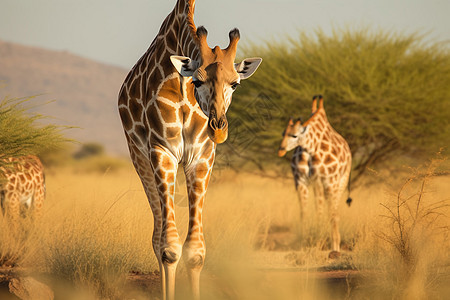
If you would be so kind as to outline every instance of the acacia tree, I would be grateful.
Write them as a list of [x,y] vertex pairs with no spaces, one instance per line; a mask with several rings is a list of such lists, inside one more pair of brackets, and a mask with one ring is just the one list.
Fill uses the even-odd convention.
[[424,37],[417,34],[404,35],[381,31],[375,32],[365,29],[352,31],[347,29],[334,31],[330,36],[319,30],[310,35],[301,32],[297,38],[288,38],[282,42],[269,41],[261,45],[252,45],[246,48],[246,53],[256,53],[264,59],[260,68],[250,80],[243,83],[244,87],[236,92],[229,114],[231,135],[227,147],[219,147],[219,156],[225,157],[229,164],[239,164],[250,161],[262,169],[280,162],[276,154],[284,127],[289,116],[302,116],[305,121],[310,116],[312,95],[323,94],[325,106],[331,124],[348,142],[353,154],[353,179],[358,178],[369,167],[377,167],[393,157],[401,155],[428,154],[448,145],[450,133],[450,55],[446,43],[424,43]]

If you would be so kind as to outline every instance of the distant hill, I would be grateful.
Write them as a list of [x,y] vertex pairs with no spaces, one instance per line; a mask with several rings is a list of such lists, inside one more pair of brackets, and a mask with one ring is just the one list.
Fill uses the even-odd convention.
[[22,97],[45,94],[36,98],[36,103],[44,103],[54,99],[54,102],[35,108],[37,112],[53,117],[52,123],[77,126],[81,128],[67,131],[67,135],[82,142],[95,142],[103,144],[108,152],[114,154],[127,154],[127,148],[117,109],[117,95],[128,70],[103,64],[62,51],[53,51],[6,42],[0,40],[0,100],[6,96],[13,97]]

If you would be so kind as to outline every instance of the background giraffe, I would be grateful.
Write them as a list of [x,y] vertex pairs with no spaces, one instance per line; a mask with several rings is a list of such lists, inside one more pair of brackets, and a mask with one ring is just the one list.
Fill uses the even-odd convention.
[[[324,195],[328,205],[332,229],[332,247],[333,251],[340,251],[339,217],[337,212],[338,204],[342,197],[344,191],[349,185],[352,158],[350,149],[345,139],[334,130],[328,121],[323,104],[323,100],[322,96],[315,96],[313,99],[313,114],[303,125],[300,119],[294,121],[291,117],[283,135],[283,139],[280,146],[278,154],[281,158],[287,152],[297,147],[292,160],[292,166],[300,203],[302,218],[304,218],[308,197],[308,187],[311,183],[315,184],[315,193],[319,203]],[[351,198],[348,198],[347,202],[350,206]],[[319,106],[317,109],[317,100],[319,100]]]
[[42,164],[38,157],[31,155],[25,157],[4,159],[7,165],[0,168],[0,201],[3,214],[15,222],[21,216],[25,217],[29,215],[38,217],[41,213],[42,208],[45,196],[45,184],[44,169]]
[[[207,30],[202,27],[196,28],[193,21],[195,0],[178,0],[174,9],[164,21],[158,34],[147,51],[136,64],[126,78],[119,95],[119,110],[133,163],[142,182],[154,216],[153,247],[160,266],[163,299],[174,299],[175,272],[182,253],[186,264],[194,297],[199,299],[199,278],[205,257],[205,244],[203,235],[202,212],[206,192],[214,161],[216,143],[224,142],[228,134],[228,123],[225,114],[230,104],[232,94],[242,80],[252,75],[261,62],[260,58],[247,59],[238,64],[234,64],[237,45],[240,35],[236,28],[229,33],[230,43],[226,49],[221,49],[217,46],[212,49],[206,44]],[[187,184],[189,203],[189,222],[187,236],[183,246],[177,231],[175,219],[174,204],[175,180],[179,163],[183,165]]]

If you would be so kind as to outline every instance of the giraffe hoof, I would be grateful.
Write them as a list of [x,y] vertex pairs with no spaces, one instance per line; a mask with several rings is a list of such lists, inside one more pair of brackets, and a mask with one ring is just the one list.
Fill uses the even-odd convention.
[[341,254],[340,252],[336,251],[335,252],[334,250],[330,252],[328,256],[329,259],[336,259],[340,258]]
[[175,263],[179,259],[178,255],[174,252],[168,249],[166,250],[164,250],[162,254],[161,259],[163,263],[171,264]]

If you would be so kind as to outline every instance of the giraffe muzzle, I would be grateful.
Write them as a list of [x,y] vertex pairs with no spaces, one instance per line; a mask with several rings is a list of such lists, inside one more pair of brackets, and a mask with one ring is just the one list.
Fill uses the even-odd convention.
[[278,151],[278,155],[279,157],[283,157],[286,153],[287,152],[285,148],[281,147],[280,147]]
[[210,117],[208,124],[208,135],[211,139],[214,142],[218,144],[225,142],[228,136],[228,123],[225,115],[218,119],[215,113],[213,113]]

